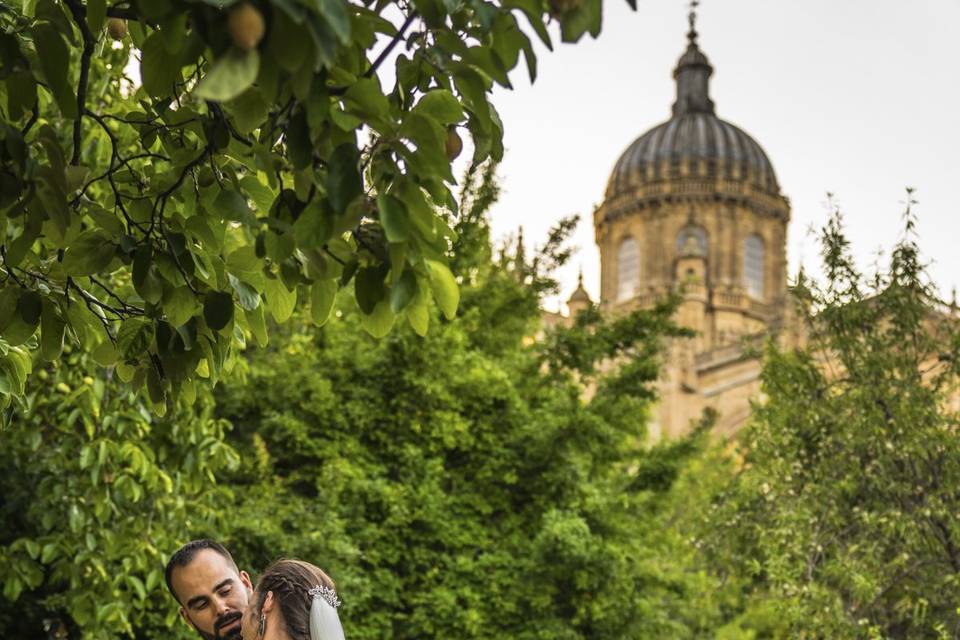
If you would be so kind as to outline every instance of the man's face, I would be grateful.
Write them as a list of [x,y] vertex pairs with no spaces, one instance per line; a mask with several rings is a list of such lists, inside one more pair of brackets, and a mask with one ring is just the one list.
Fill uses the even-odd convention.
[[241,619],[252,591],[252,585],[247,572],[238,572],[226,558],[214,550],[204,549],[197,553],[187,566],[174,569],[171,578],[172,586],[181,604],[180,615],[207,640],[222,638],[237,639],[241,637]]

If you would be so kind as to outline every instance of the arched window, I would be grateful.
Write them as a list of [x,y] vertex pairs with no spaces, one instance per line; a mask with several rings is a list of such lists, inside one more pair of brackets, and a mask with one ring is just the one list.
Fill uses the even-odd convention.
[[743,257],[743,279],[748,295],[757,299],[763,299],[765,291],[765,270],[764,266],[765,258],[764,240],[758,234],[752,234],[745,239]]
[[703,228],[695,226],[688,226],[681,230],[677,237],[677,241],[676,248],[679,255],[696,255],[707,256],[707,234]]
[[623,301],[633,297],[639,284],[640,256],[638,242],[630,236],[621,241],[617,255],[617,301]]

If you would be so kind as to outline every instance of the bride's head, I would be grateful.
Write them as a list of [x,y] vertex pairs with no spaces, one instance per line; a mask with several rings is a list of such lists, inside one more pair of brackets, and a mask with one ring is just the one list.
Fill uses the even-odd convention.
[[[315,630],[311,637],[311,609],[324,608],[324,612],[314,611],[315,618],[321,613],[330,613],[336,618],[335,584],[321,569],[307,562],[296,560],[277,560],[264,571],[251,598],[242,623],[242,640],[327,640]],[[330,607],[318,602],[314,603],[315,598],[322,598]],[[342,639],[342,630],[339,635]]]

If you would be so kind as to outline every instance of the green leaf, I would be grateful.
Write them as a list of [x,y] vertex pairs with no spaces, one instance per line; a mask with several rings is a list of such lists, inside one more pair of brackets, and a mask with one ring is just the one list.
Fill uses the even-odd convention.
[[17,312],[21,320],[26,324],[36,326],[40,321],[42,310],[42,297],[35,291],[24,291],[20,296],[17,302]]
[[552,51],[552,43],[548,32],[544,24],[543,17],[543,4],[541,0],[508,0],[504,3],[504,7],[511,8],[518,8],[524,13],[537,35],[547,48]]
[[17,315],[7,328],[4,331],[3,338],[9,346],[19,346],[25,342],[33,336],[39,324],[30,324],[25,322]]
[[139,600],[143,602],[146,598],[146,589],[141,579],[137,576],[127,574],[127,581],[133,588]]
[[282,323],[289,319],[293,312],[295,307],[297,298],[296,289],[288,290],[281,279],[277,278],[266,278],[264,290],[268,309],[276,322]]
[[407,241],[410,236],[408,213],[403,202],[394,196],[387,194],[378,196],[378,210],[381,224],[384,230],[387,240],[392,243]]
[[594,38],[599,35],[602,21],[602,0],[584,0],[577,8],[561,15],[561,37],[563,42],[573,43],[578,41],[585,32],[589,31]]
[[415,332],[421,337],[426,336],[428,330],[430,313],[429,312],[428,299],[419,286],[411,303],[407,306],[406,311],[407,318],[409,323]]
[[8,601],[13,602],[17,601],[23,589],[24,585],[18,577],[10,575],[5,576],[4,589],[4,596]]
[[17,303],[22,291],[19,287],[13,286],[8,286],[0,291],[0,332],[4,331],[14,319],[16,313]]
[[416,144],[416,151],[407,157],[421,166],[421,170],[428,175],[438,175],[451,182],[454,180],[446,153],[447,132],[445,127],[435,120],[419,113],[409,113],[404,120],[400,130],[400,135]]
[[385,300],[380,300],[369,315],[365,314],[361,315],[361,323],[364,329],[372,336],[376,338],[381,338],[389,333],[395,321],[396,317],[390,307],[390,303]]
[[228,255],[226,261],[226,268],[231,272],[239,276],[243,276],[250,280],[259,277],[264,266],[263,261],[257,256],[255,246],[246,245],[237,249]]
[[448,266],[438,260],[425,260],[429,270],[430,283],[433,295],[444,315],[451,320],[455,317],[459,303],[459,288],[453,275]]
[[87,0],[86,5],[86,21],[91,31],[96,35],[103,27],[106,17],[107,6],[106,5],[106,0]]
[[350,17],[347,8],[347,3],[343,0],[316,0],[316,5],[326,22],[343,45],[349,45],[351,41]]
[[20,119],[31,110],[37,99],[37,81],[31,73],[23,71],[11,74],[6,80],[7,88],[7,104],[11,119],[15,121]]
[[154,366],[149,366],[146,373],[146,381],[148,394],[152,403],[156,405],[164,403],[166,398],[166,392],[162,379]]
[[252,227],[257,225],[256,218],[249,206],[245,197],[237,191],[232,189],[222,189],[214,201],[214,209],[227,220],[239,222]]
[[91,354],[95,361],[102,366],[110,366],[116,363],[120,355],[114,345],[110,340],[105,340],[92,350]]
[[237,294],[240,307],[250,312],[260,306],[260,294],[254,287],[240,280],[232,274],[228,274],[228,278],[231,286]]
[[359,153],[357,147],[350,143],[345,143],[336,148],[330,158],[326,183],[326,189],[330,203],[334,211],[338,214],[344,213],[353,199],[362,193],[362,182],[359,170]]
[[251,87],[235,98],[223,104],[224,108],[232,117],[235,127],[239,133],[244,134],[251,133],[265,121],[269,111],[269,104],[263,98],[259,90]]
[[162,305],[168,321],[173,327],[178,327],[186,323],[196,312],[198,305],[195,294],[186,286],[179,286],[181,287],[172,288],[164,299]]
[[45,564],[49,564],[57,557],[58,553],[57,545],[54,543],[47,543],[43,548],[41,554],[41,563]]
[[413,110],[429,117],[445,125],[457,123],[463,120],[464,116],[462,107],[457,99],[450,91],[443,89],[433,89],[425,94],[416,105]]
[[261,347],[267,346],[269,340],[266,326],[265,317],[264,305],[261,305],[252,310],[244,310],[244,314],[248,325],[257,343]]
[[311,303],[310,311],[313,322],[319,326],[323,326],[328,321],[332,314],[338,289],[336,280],[322,279],[324,280],[317,280],[311,287]]
[[47,81],[48,87],[51,91],[61,112],[66,119],[73,120],[78,117],[77,104],[77,98],[69,79],[70,57],[68,48],[59,31],[48,23],[42,22],[33,27],[33,35],[41,68]]
[[239,182],[242,192],[246,195],[248,199],[253,201],[256,213],[261,213],[265,215],[269,212],[277,194],[268,185],[261,182],[259,178],[253,175],[245,175]]
[[277,11],[273,13],[274,18],[268,37],[267,49],[279,66],[288,72],[293,73],[300,69],[304,64],[310,51],[309,35],[303,27],[297,24],[289,17],[285,11]]
[[65,251],[61,267],[68,276],[77,277],[94,275],[105,269],[111,262],[115,254],[116,245],[112,243],[110,239],[96,231],[90,230],[82,233],[73,241]]
[[413,271],[409,269],[405,269],[397,282],[391,289],[391,295],[390,299],[391,309],[398,314],[404,310],[413,300],[418,290],[418,284]]
[[137,359],[147,350],[153,338],[153,324],[149,319],[137,317],[124,319],[117,335],[117,349],[125,359]]
[[47,361],[53,361],[59,358],[63,349],[63,343],[66,325],[56,305],[48,299],[44,299],[41,317],[41,333],[40,337],[41,357]]
[[361,78],[349,87],[344,97],[348,104],[354,107],[350,110],[364,118],[377,119],[386,116],[389,111],[389,103],[382,91],[377,80],[373,78]]
[[309,249],[321,247],[328,241],[333,232],[333,217],[327,214],[320,200],[314,199],[301,213],[294,224],[292,232],[297,246],[302,249]]
[[238,97],[252,85],[256,79],[259,68],[259,55],[257,49],[244,52],[232,48],[227,54],[217,59],[197,85],[194,94],[198,99],[217,101],[227,101]]
[[232,297],[228,292],[212,291],[205,295],[203,308],[204,318],[208,327],[216,332],[226,327],[233,320],[234,306]]
[[363,267],[357,271],[355,279],[355,292],[358,305],[365,315],[372,313],[377,303],[384,299],[386,292],[384,285],[384,280],[385,274],[383,269],[379,267]]
[[182,79],[180,60],[166,52],[163,37],[159,31],[154,31],[148,36],[141,49],[141,77],[144,89],[150,97],[158,98],[174,94],[174,85]]

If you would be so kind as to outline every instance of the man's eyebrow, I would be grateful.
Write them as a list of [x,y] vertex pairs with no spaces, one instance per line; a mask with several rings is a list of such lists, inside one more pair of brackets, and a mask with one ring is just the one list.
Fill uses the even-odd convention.
[[215,586],[213,590],[215,593],[221,589],[225,586],[232,584],[234,578],[226,578]]
[[192,609],[198,605],[208,600],[207,596],[201,595],[190,598],[186,604],[187,608]]
[[[204,595],[198,595],[188,600],[186,606],[191,609],[203,602],[208,600],[208,597]],[[226,578],[212,588],[215,593],[225,586],[232,584],[233,580],[232,578]]]

